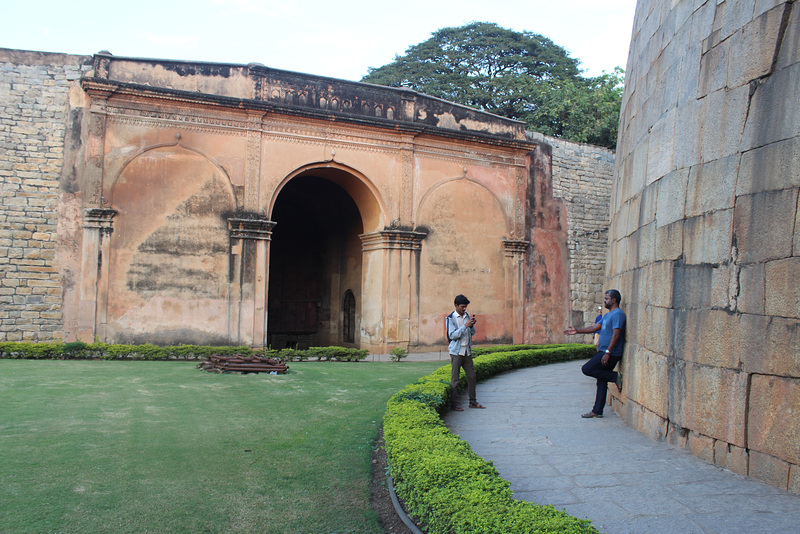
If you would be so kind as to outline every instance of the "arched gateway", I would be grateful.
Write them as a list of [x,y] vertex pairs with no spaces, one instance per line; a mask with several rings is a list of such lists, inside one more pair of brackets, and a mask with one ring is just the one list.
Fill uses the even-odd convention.
[[569,311],[565,208],[551,196],[550,146],[527,141],[523,124],[409,91],[275,70],[259,65],[211,64],[125,58],[99,53],[72,98],[69,153],[75,178],[61,191],[60,234],[77,238],[59,243],[67,339],[131,342],[238,344],[272,347],[338,344],[385,351],[398,344],[418,351],[442,345],[441,318],[458,292],[468,294],[481,321],[478,342],[543,342],[558,338]]

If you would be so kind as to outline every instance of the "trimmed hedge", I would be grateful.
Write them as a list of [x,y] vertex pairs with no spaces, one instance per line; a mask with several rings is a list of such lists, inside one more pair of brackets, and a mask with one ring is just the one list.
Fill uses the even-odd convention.
[[[450,369],[449,364],[395,393],[389,401],[384,419],[384,440],[395,489],[412,516],[422,523],[429,534],[544,533],[597,533],[590,521],[576,518],[554,508],[513,499],[508,482],[501,478],[494,466],[474,453],[469,444],[451,433],[441,421],[440,414],[449,405],[450,389],[449,383]],[[475,358],[474,365],[478,381],[512,369],[590,357],[595,351],[594,345],[570,344],[566,345],[551,345],[490,353]],[[462,369],[460,386],[465,385],[466,378]]]
[[312,347],[306,350],[293,349],[271,350],[255,349],[245,346],[208,346],[184,345],[161,347],[149,344],[135,345],[97,343],[88,344],[83,342],[55,343],[0,342],[0,358],[19,359],[99,359],[108,360],[121,359],[144,360],[202,360],[212,355],[231,356],[246,356],[259,355],[270,358],[276,358],[286,361],[303,361],[314,358],[320,361],[362,361],[369,355],[368,350],[340,347]]

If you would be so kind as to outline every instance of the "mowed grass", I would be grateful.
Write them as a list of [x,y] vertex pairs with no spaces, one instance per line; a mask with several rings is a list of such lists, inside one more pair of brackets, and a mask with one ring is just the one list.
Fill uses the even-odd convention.
[[0,531],[12,533],[70,532],[83,533],[247,532],[270,533],[362,533],[381,532],[369,502],[370,456],[388,398],[397,390],[447,362],[357,363],[291,363],[289,375],[216,374],[198,370],[192,362],[68,361],[0,360]]

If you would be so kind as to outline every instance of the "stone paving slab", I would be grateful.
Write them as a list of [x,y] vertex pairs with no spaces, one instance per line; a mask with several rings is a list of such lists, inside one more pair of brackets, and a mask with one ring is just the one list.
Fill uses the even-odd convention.
[[581,419],[580,414],[590,411],[595,392],[595,381],[581,374],[582,360],[512,371],[478,384],[477,395],[486,410],[466,409],[462,412],[449,412],[442,417],[448,428],[470,444],[477,454],[494,463],[503,478],[509,481],[515,498],[554,506],[578,517],[590,519],[599,530],[608,534],[644,533],[667,534],[752,533],[800,533],[800,497],[710,464],[675,446],[654,441],[626,426],[619,416],[607,406],[604,419]]

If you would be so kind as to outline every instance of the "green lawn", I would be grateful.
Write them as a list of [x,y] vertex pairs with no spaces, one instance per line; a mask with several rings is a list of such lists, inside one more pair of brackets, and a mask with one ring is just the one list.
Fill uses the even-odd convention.
[[214,374],[196,369],[192,362],[73,361],[0,360],[0,531],[9,532],[143,533],[148,532],[368,533],[381,531],[369,504],[370,454],[388,398],[397,390],[447,362],[357,363],[291,363],[289,375]]

